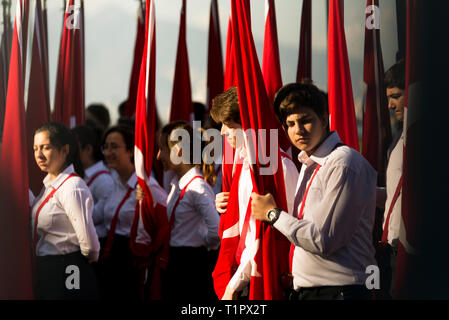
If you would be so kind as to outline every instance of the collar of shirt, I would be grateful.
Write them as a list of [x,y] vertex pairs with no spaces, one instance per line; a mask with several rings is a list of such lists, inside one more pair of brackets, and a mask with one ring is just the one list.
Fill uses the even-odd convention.
[[137,177],[135,171],[128,180],[125,186],[121,181],[119,174],[113,169],[110,170],[112,177],[117,184],[122,186],[125,188],[130,187],[133,189],[135,189],[137,184]]
[[90,178],[92,176],[97,172],[104,170],[108,170],[103,163],[103,161],[99,160],[101,161],[99,161],[85,170],[85,176],[86,178]]
[[75,171],[73,165],[74,164],[71,164],[62,172],[52,181],[50,180],[50,176],[49,174],[44,178],[43,183],[46,189],[47,188],[51,186],[56,189],[61,185],[61,184],[70,174],[75,173]]
[[305,151],[301,151],[298,156],[299,161],[304,164],[308,167],[315,163],[319,164],[319,165],[323,166],[327,158],[330,154],[337,143],[342,143],[336,131],[333,131],[323,142],[310,157],[309,157]]
[[198,175],[202,176],[202,174],[201,170],[197,167],[193,167],[182,176],[178,181],[177,177],[173,178],[172,183],[172,184],[176,186],[181,190],[190,182],[193,177]]

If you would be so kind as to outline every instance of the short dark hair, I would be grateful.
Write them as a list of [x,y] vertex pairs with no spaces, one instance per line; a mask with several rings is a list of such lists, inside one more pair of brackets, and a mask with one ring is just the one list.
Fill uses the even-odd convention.
[[96,119],[104,128],[108,128],[110,124],[110,117],[109,112],[105,105],[100,103],[93,103],[95,104],[90,104],[87,109],[87,111],[93,115]]
[[325,93],[313,84],[309,83],[290,83],[280,88],[275,95],[274,106],[275,113],[283,126],[286,127],[286,118],[290,115],[298,112],[300,107],[307,107],[311,109],[321,118],[322,118],[328,115],[328,108]]
[[73,163],[75,171],[79,176],[84,177],[84,170],[80,158],[78,143],[76,136],[71,132],[69,128],[62,123],[56,122],[47,122],[38,127],[38,128],[35,132],[35,134],[42,132],[48,132],[49,136],[50,144],[59,150],[66,145],[70,146],[69,147],[69,152],[66,159],[65,164],[66,167]]
[[384,82],[385,88],[392,88],[396,87],[402,90],[406,89],[405,88],[405,61],[406,60],[402,59],[398,61],[391,67],[385,72],[384,78]]
[[224,92],[216,96],[212,101],[212,107],[210,111],[210,114],[213,120],[218,123],[227,123],[231,121],[241,124],[241,119],[239,105],[237,86],[233,86]]
[[103,160],[103,155],[101,151],[100,142],[101,138],[101,134],[100,130],[90,127],[86,125],[81,125],[71,129],[72,133],[76,136],[80,145],[83,150],[86,146],[91,145],[93,149],[93,156],[95,161]]
[[196,121],[203,121],[206,111],[206,107],[203,103],[195,101],[194,103],[193,101],[194,119]]

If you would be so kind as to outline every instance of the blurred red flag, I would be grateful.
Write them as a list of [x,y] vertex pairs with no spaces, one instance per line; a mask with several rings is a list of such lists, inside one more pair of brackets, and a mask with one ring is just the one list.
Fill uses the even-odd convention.
[[351,78],[346,43],[343,20],[343,13],[340,6],[343,0],[329,0],[329,7],[328,44],[328,89],[329,109],[330,129],[337,131],[341,139],[344,143],[358,151],[359,149],[359,144],[356,119],[354,105]]
[[406,50],[405,101],[404,128],[405,137],[403,167],[402,206],[402,216],[399,237],[394,289],[395,299],[413,299],[424,296],[420,282],[422,277],[419,265],[424,262],[420,250],[420,246],[423,242],[423,215],[418,210],[418,203],[420,196],[415,177],[418,160],[415,156],[421,152],[412,142],[418,140],[419,134],[416,116],[419,102],[419,94],[421,83],[421,72],[419,68],[420,58],[418,54],[420,46],[418,42],[418,32],[420,24],[420,1],[414,0],[408,0],[407,5]]
[[224,82],[223,60],[221,42],[219,20],[217,0],[211,0],[209,29],[208,50],[208,62],[207,85],[207,108],[210,109],[212,104],[211,103],[212,99],[217,95],[223,92]]
[[129,86],[128,97],[125,110],[125,116],[131,118],[135,114],[136,110],[136,103],[140,70],[142,57],[145,44],[145,12],[141,1],[139,0],[139,6],[138,13],[136,38],[135,42],[133,63],[130,82]]
[[50,120],[50,114],[49,91],[47,84],[48,71],[46,47],[44,43],[43,15],[42,14],[41,0],[36,0],[35,7],[34,32],[32,46],[31,64],[26,113],[26,125],[28,133],[27,138],[29,180],[30,188],[35,195],[38,195],[43,186],[42,181],[45,175],[36,164],[33,152],[34,137],[34,133],[40,125]]
[[2,261],[0,265],[0,299],[29,299],[33,298],[31,269],[30,226],[30,215],[28,185],[27,152],[24,99],[24,83],[22,45],[25,41],[22,37],[22,7],[21,0],[17,0],[16,13],[13,36],[6,103],[6,109],[2,147],[0,157],[0,180],[2,184],[0,192],[1,201],[0,226],[0,251],[2,255]]
[[[264,41],[262,71],[264,81],[268,97],[271,103],[274,101],[275,94],[280,87],[282,87],[282,81],[279,51],[277,31],[275,4],[274,0],[266,0],[266,17]],[[277,121],[277,125],[279,136],[279,144],[284,151],[290,151],[291,145],[289,140],[285,132],[282,128],[281,123]]]
[[311,71],[312,61],[311,31],[312,27],[312,9],[311,0],[303,0],[302,14],[301,17],[300,38],[299,53],[297,73],[297,77],[296,81],[299,82],[304,78],[312,79]]
[[84,0],[68,0],[64,17],[57,73],[53,117],[54,121],[61,122],[71,127],[84,123],[85,83],[84,80],[85,76],[84,57]]
[[380,39],[380,29],[376,29],[376,23],[378,23],[380,18],[378,14],[378,0],[367,0],[365,22],[366,20],[365,33],[364,66],[364,80],[365,86],[362,146],[362,154],[370,163],[378,173],[378,186],[385,186],[385,179],[387,160],[386,155],[392,139],[391,128],[385,88],[383,82],[384,69]]
[[178,44],[174,80],[173,84],[172,99],[169,122],[180,120],[191,122],[193,119],[193,106],[191,92],[191,86],[189,66],[186,37],[186,0],[182,0],[182,4]]

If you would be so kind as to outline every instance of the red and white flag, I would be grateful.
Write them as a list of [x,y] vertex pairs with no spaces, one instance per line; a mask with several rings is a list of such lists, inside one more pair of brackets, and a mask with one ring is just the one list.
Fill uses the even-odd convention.
[[139,0],[139,8],[137,12],[137,27],[135,44],[134,51],[134,56],[130,82],[129,86],[128,97],[125,110],[125,116],[131,118],[135,114],[136,110],[136,103],[140,70],[142,57],[145,44],[145,11],[143,7],[142,2]]
[[343,12],[341,9],[342,0],[329,0],[329,7],[328,42],[328,88],[329,110],[330,129],[337,131],[342,141],[347,145],[359,151],[359,144],[352,88],[351,78],[347,50],[344,28],[343,17]]
[[380,21],[378,0],[367,0],[365,15],[366,20],[365,33],[364,66],[364,80],[365,90],[364,94],[362,150],[363,156],[367,159],[378,174],[378,186],[385,186],[386,162],[386,157],[387,151],[392,139],[391,128],[387,101],[385,89],[383,82],[384,68],[380,38],[380,29],[378,29]]
[[2,255],[2,263],[0,263],[0,299],[29,299],[33,298],[31,269],[30,226],[30,215],[28,185],[27,143],[26,141],[27,131],[25,126],[24,83],[22,45],[26,41],[22,37],[22,19],[23,9],[21,0],[17,0],[16,12],[12,44],[6,104],[6,109],[2,147],[0,157],[0,195],[1,199],[0,228],[0,251]]
[[191,122],[193,119],[193,106],[191,92],[191,86],[186,36],[186,0],[182,0],[182,4],[177,53],[172,95],[172,99],[169,122],[180,120]]
[[405,136],[404,141],[403,177],[402,196],[402,211],[395,276],[394,293],[396,299],[413,299],[417,296],[423,296],[419,280],[421,273],[419,266],[422,261],[423,252],[420,252],[420,245],[423,241],[422,236],[423,216],[417,204],[420,198],[418,187],[412,177],[417,174],[412,169],[417,167],[416,155],[421,152],[412,141],[417,141],[420,134],[417,121],[417,111],[420,102],[419,98],[422,84],[421,73],[419,69],[420,60],[419,53],[418,32],[420,24],[419,5],[420,1],[414,0],[408,0],[407,5],[406,50],[405,100],[404,129]]
[[5,113],[6,99],[8,84],[8,75],[10,58],[12,37],[12,28],[9,13],[10,7],[6,7],[7,3],[3,1],[3,31],[1,36],[0,47],[0,139],[3,131],[3,124]]
[[[137,256],[148,260],[152,257],[154,262],[151,276],[150,299],[161,299],[162,295],[161,290],[160,271],[165,268],[163,261],[167,259],[168,249],[168,239],[170,232],[165,207],[155,203],[151,195],[150,178],[153,161],[155,138],[156,100],[155,101],[156,77],[156,29],[154,1],[148,0],[146,4],[146,14],[145,43],[141,63],[137,97],[135,124],[135,146],[134,153],[136,173],[140,187],[144,190],[146,197],[136,205],[136,209],[130,236],[131,240],[130,245],[132,250]],[[150,246],[144,245],[136,242],[137,230],[140,219],[146,231],[150,235],[152,242]]]
[[224,82],[224,78],[223,61],[220,31],[218,9],[217,0],[211,0],[209,29],[208,50],[208,62],[207,85],[207,108],[210,109],[212,100],[215,96],[223,92]]
[[[245,0],[231,0],[233,37],[234,45],[234,53],[236,64],[236,77],[239,97],[240,111],[243,129],[254,129],[256,133],[261,129],[276,129],[275,115],[267,95],[251,31],[249,19],[249,11],[245,6]],[[288,271],[288,254],[289,242],[275,230],[257,220],[256,225],[256,244],[257,250],[252,265],[249,298],[253,300],[283,299],[284,295],[281,285],[281,274]],[[251,173],[254,191],[263,194],[267,192],[272,193],[280,207],[286,209],[286,202],[284,180],[280,154],[277,155],[278,165],[269,167],[273,172],[266,175],[261,174],[262,165],[260,160],[266,152],[266,146],[271,144],[268,133],[264,142],[259,145],[257,141],[257,135],[250,134],[246,137],[249,143],[248,154],[253,155],[257,159],[251,159],[252,164]],[[239,235],[238,223],[223,231],[220,254],[214,274],[214,283],[216,290],[220,283],[232,276],[232,264],[224,265],[229,262],[229,256],[236,253]],[[231,209],[228,202],[228,209],[224,217],[234,217],[235,213],[227,212]],[[226,253],[227,259],[220,260]],[[234,196],[231,191],[230,199]]]
[[53,113],[53,120],[64,123],[71,128],[84,122],[85,84],[84,77],[85,79],[84,38],[84,0],[68,0],[63,22],[63,29],[61,41],[56,82],[54,110]]
[[35,195],[39,194],[42,187],[42,181],[45,175],[36,164],[33,152],[34,136],[33,134],[40,125],[50,120],[50,113],[49,90],[47,83],[48,72],[46,47],[44,41],[43,17],[42,13],[41,0],[36,0],[35,6],[34,32],[33,36],[31,61],[26,114],[26,125],[28,132],[27,138],[28,158],[29,187]]
[[312,77],[311,73],[312,59],[311,33],[312,25],[312,9],[311,0],[303,0],[300,31],[300,35],[299,54],[297,72],[297,82],[299,82],[305,78],[311,79]]

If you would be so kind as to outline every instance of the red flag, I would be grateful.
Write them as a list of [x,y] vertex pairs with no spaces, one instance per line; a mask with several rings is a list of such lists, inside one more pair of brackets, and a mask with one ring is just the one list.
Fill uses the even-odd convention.
[[212,0],[211,2],[210,15],[208,49],[208,63],[207,86],[207,108],[210,109],[212,99],[223,91],[224,83],[224,79],[223,62],[221,42],[219,20],[217,0]]
[[172,100],[169,123],[178,120],[183,120],[189,122],[193,120],[193,106],[191,94],[191,87],[186,37],[186,0],[183,0],[182,5],[181,13],[179,34],[177,54],[175,71],[172,95]]
[[135,44],[134,53],[133,65],[132,69],[127,101],[125,111],[125,116],[131,118],[135,114],[136,108],[136,103],[138,86],[140,70],[141,66],[141,61],[145,44],[145,20],[144,16],[145,12],[142,5],[142,2],[139,0],[140,8],[139,6],[138,12],[137,27]]
[[[264,41],[263,55],[262,72],[266,89],[270,102],[273,102],[275,94],[280,87],[282,87],[282,80],[280,62],[278,41],[277,30],[276,17],[275,4],[274,0],[266,0],[266,17]],[[283,150],[289,151],[291,144],[285,132],[282,128],[281,123],[277,122],[280,145]]]
[[[6,100],[8,81],[8,76],[10,56],[11,48],[12,34],[12,30],[9,11],[10,11],[11,2],[2,1],[3,9],[3,30],[1,38],[0,47],[0,109],[0,141],[2,136],[4,120],[5,112]],[[10,5],[7,7],[8,3]]]
[[391,129],[385,89],[383,83],[383,79],[384,71],[380,38],[380,30],[376,28],[376,23],[378,23],[380,18],[378,15],[378,0],[367,0],[366,11],[365,45],[364,54],[364,79],[365,87],[362,150],[363,155],[378,173],[378,185],[385,186],[386,160],[387,150],[392,140]]
[[[160,271],[165,268],[163,262],[167,255],[169,230],[165,208],[158,204],[154,208],[154,201],[151,195],[150,186],[150,177],[153,159],[155,139],[155,133],[154,129],[156,116],[155,86],[156,64],[156,41],[154,0],[146,2],[146,18],[145,41],[141,64],[137,95],[135,137],[135,167],[139,185],[144,191],[147,196],[137,204],[131,232],[131,250],[140,257],[148,260],[152,258],[153,262],[153,268],[151,274],[151,280],[150,299],[161,299],[162,295],[160,279]],[[135,242],[139,218],[143,223],[144,227],[151,237],[152,241],[151,246],[146,246]]]
[[70,94],[72,98],[71,105],[71,127],[84,124],[85,98],[85,39],[84,0],[77,1],[79,6],[76,8],[74,13],[75,17],[75,27],[73,30],[73,45],[71,55],[71,64],[70,62],[72,76],[71,90],[74,92]]
[[311,0],[303,0],[302,14],[301,17],[300,38],[299,53],[297,75],[297,82],[299,82],[305,78],[311,79],[312,77],[311,72],[312,60],[311,32],[312,26],[312,11]]
[[42,181],[45,175],[36,164],[33,152],[34,137],[34,133],[39,126],[44,123],[49,121],[50,117],[49,90],[46,79],[48,71],[46,63],[47,61],[47,55],[46,48],[44,44],[43,27],[43,20],[41,4],[41,0],[36,0],[35,10],[34,29],[32,48],[32,55],[28,93],[26,116],[26,125],[28,132],[27,139],[28,159],[28,168],[30,188],[36,196],[42,188]]
[[56,78],[54,108],[52,117],[54,121],[62,122],[68,126],[70,125],[70,110],[69,105],[65,103],[71,100],[65,97],[70,93],[68,92],[69,86],[69,79],[68,75],[69,71],[69,58],[68,54],[70,51],[70,46],[72,35],[69,28],[67,28],[71,5],[72,7],[75,0],[68,0],[66,3],[66,8],[63,21],[63,29],[61,37],[60,49],[59,53],[57,74]]
[[[241,118],[243,129],[254,129],[256,133],[260,129],[276,129],[277,125],[272,107],[267,95],[251,32],[249,20],[249,12],[245,6],[244,0],[231,0],[233,37],[234,43],[234,51]],[[284,298],[283,290],[280,285],[281,274],[288,271],[288,252],[289,242],[275,230],[257,220],[256,225],[256,233],[257,251],[254,258],[255,268],[251,273],[249,298],[253,300],[270,299],[279,299]],[[268,192],[272,193],[280,207],[286,209],[286,202],[284,180],[280,154],[277,154],[278,165],[276,169],[272,164],[269,168],[274,171],[266,175],[261,174],[262,165],[259,160],[266,152],[266,146],[270,146],[270,139],[268,133],[264,142],[259,144],[256,135],[250,134],[246,137],[249,141],[248,154],[253,155],[251,160],[252,166],[251,174],[255,191],[261,194]],[[222,241],[222,250],[230,250],[226,242]],[[230,213],[228,212],[223,216],[225,217]],[[231,230],[224,230],[224,233]],[[221,267],[218,261],[217,266]]]
[[336,130],[344,143],[358,151],[359,145],[353,97],[352,87],[343,21],[343,13],[340,6],[342,0],[330,0],[329,5],[328,45],[328,90],[329,106],[330,130]]
[[84,104],[85,100],[84,79],[84,0],[76,0],[77,6],[75,6],[75,0],[68,0],[64,18],[56,82],[55,97],[53,120],[61,122],[71,127],[84,123]]
[[2,263],[0,263],[0,299],[30,299],[34,296],[32,291],[30,233],[30,214],[28,190],[27,154],[24,99],[24,76],[22,66],[22,28],[22,5],[20,0],[17,3],[12,45],[6,104],[6,109],[3,142],[0,157],[0,173],[2,185],[7,181],[7,187],[3,186],[0,193],[2,207],[0,217],[0,251],[2,255]]
[[419,252],[419,248],[423,241],[423,217],[419,214],[417,202],[420,197],[416,183],[413,183],[412,177],[417,174],[412,169],[417,168],[416,164],[419,163],[415,156],[420,153],[411,141],[417,141],[419,134],[416,118],[416,114],[419,102],[418,100],[421,77],[419,66],[418,48],[420,48],[417,38],[420,22],[419,18],[420,16],[419,1],[415,0],[408,0],[407,5],[406,55],[405,97],[404,120],[404,131],[405,135],[403,167],[402,206],[402,215],[398,246],[394,290],[395,298],[404,299],[412,299],[417,296],[423,296],[420,286],[420,281],[417,281],[421,274],[419,266],[422,252]]

